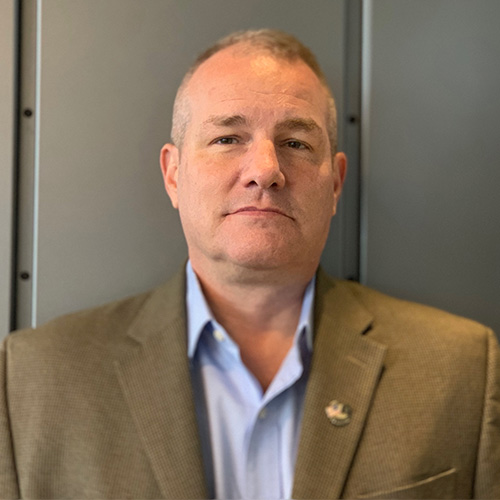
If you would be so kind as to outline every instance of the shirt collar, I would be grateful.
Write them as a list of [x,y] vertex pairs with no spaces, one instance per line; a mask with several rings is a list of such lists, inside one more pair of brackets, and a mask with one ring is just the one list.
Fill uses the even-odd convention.
[[[202,332],[208,324],[215,321],[203,293],[198,279],[189,260],[186,266],[186,295],[187,317],[187,350],[188,358],[192,361]],[[313,309],[316,277],[313,277],[306,288],[302,304],[301,312],[295,337],[295,343],[300,336],[300,334],[305,328],[305,334],[306,346],[309,352],[312,352],[313,342],[312,329],[313,331]]]
[[213,321],[213,317],[204,297],[199,281],[191,265],[189,260],[186,266],[186,297],[187,313],[188,355],[189,359],[193,358],[201,334],[207,324]]

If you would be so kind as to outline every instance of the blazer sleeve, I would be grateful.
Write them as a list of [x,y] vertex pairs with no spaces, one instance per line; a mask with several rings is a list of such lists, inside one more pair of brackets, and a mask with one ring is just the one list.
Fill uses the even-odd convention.
[[485,372],[486,384],[480,440],[479,440],[474,493],[474,498],[481,498],[500,499],[500,353],[497,340],[492,330],[487,330],[487,359]]
[[10,428],[10,422],[8,405],[7,386],[7,339],[0,345],[0,498],[4,499],[19,498],[20,495],[18,486],[16,470],[14,457],[12,436]]

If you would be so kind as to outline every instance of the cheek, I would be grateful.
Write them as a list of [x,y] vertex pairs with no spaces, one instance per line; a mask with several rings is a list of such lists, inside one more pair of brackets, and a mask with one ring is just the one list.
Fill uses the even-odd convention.
[[333,180],[329,178],[322,181],[322,184],[314,184],[309,192],[307,197],[308,207],[307,207],[310,224],[316,228],[322,229],[330,226],[330,222],[333,215],[334,203],[334,197]]
[[304,198],[307,198],[310,204],[323,209],[319,212],[324,212],[327,208],[332,206],[334,198],[334,179],[330,169],[324,168],[325,172],[317,171],[313,174],[307,172],[294,182],[296,189],[302,190]]
[[186,171],[183,175],[179,175],[178,190],[179,212],[183,225],[189,225],[193,230],[200,231],[205,227],[212,225],[219,211],[219,207],[224,197],[218,193],[218,182],[212,182],[211,176],[201,175],[201,173],[190,172],[188,176]]
[[183,203],[193,205],[193,209],[204,207],[206,209],[222,206],[226,203],[230,193],[237,182],[238,176],[237,168],[229,162],[217,162],[209,157],[197,158],[197,163],[190,163],[189,166],[184,165],[184,170],[180,171],[178,180],[179,200],[179,204]]

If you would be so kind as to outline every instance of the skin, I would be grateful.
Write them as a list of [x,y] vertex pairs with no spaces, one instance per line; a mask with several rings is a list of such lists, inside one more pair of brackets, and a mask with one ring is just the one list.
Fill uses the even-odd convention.
[[316,271],[343,184],[346,167],[346,156],[339,152],[332,158],[327,131],[327,93],[312,70],[302,61],[290,62],[277,59],[265,53],[243,54],[233,46],[215,54],[197,69],[187,87],[190,115],[181,152],[175,145],[165,144],[160,157],[165,187],[174,207],[179,210],[193,268],[201,283],[208,302],[216,318],[239,345],[242,359],[264,388],[268,386],[291,345],[299,317],[301,303],[306,286]]

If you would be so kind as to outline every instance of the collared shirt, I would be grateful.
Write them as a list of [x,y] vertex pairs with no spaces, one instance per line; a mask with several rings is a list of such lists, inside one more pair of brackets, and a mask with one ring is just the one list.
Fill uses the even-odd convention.
[[212,496],[221,499],[278,499],[291,497],[294,469],[299,439],[306,385],[312,351],[312,317],[314,294],[314,278],[308,285],[304,296],[300,317],[293,344],[274,378],[265,393],[256,379],[242,362],[238,346],[214,318],[206,302],[198,280],[189,261],[186,270],[187,281],[188,351],[208,486]]

